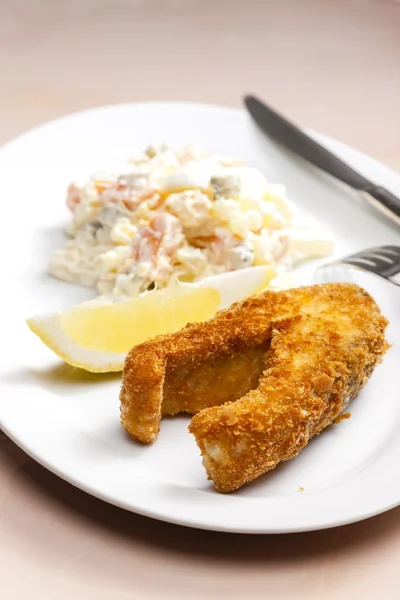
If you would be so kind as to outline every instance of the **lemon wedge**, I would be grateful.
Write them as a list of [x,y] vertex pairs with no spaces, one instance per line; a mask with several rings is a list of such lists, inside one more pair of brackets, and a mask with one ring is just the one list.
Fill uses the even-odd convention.
[[106,372],[121,371],[127,352],[134,346],[156,335],[178,331],[188,323],[205,321],[212,317],[217,311],[245,298],[261,291],[267,287],[272,275],[271,270],[268,266],[259,266],[210,277],[196,284],[186,284],[177,282],[168,288],[145,293],[136,298],[117,301],[101,298],[78,305],[62,311],[33,317],[27,320],[28,326],[46,345],[69,364],[93,372]]

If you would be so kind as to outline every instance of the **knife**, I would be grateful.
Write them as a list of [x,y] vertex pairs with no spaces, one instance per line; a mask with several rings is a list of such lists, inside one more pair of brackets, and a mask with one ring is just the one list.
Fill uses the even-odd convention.
[[247,108],[253,119],[263,131],[299,156],[362,193],[366,200],[395,222],[400,226],[400,199],[384,188],[373,183],[344,162],[297,127],[252,95],[247,95],[244,100]]

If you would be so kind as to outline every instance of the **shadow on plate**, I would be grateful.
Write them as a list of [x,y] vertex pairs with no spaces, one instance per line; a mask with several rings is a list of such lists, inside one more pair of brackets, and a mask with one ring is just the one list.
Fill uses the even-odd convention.
[[121,373],[91,373],[82,369],[76,368],[64,363],[61,363],[46,369],[23,368],[8,373],[4,379],[10,383],[17,384],[24,384],[28,381],[33,382],[43,388],[60,393],[66,392],[68,395],[71,391],[71,387],[79,387],[103,385],[110,382],[119,382],[121,379]]
[[[47,258],[50,252],[56,249],[60,248],[65,244],[68,239],[68,237],[64,231],[63,224],[59,226],[45,227],[37,231],[37,249],[39,253],[43,253]],[[68,215],[66,211],[66,219],[65,223],[67,223]]]

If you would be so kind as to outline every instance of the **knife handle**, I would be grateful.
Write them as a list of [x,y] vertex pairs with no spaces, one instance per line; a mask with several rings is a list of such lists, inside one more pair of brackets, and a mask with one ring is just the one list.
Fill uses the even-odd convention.
[[400,225],[400,198],[396,196],[384,188],[382,187],[373,185],[363,192],[364,198],[391,219],[398,225]]

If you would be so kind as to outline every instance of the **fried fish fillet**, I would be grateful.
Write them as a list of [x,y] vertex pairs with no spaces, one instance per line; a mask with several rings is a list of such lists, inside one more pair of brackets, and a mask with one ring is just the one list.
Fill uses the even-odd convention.
[[120,397],[122,424],[131,435],[144,442],[151,442],[157,437],[161,416],[184,411],[195,415],[189,427],[202,453],[205,469],[219,491],[228,492],[236,489],[276,466],[279,462],[296,456],[312,437],[328,426],[358,393],[387,349],[384,333],[387,323],[373,299],[358,286],[349,284],[326,284],[277,292],[267,291],[220,312],[209,322],[189,325],[177,333],[157,337],[132,349],[126,360]]

